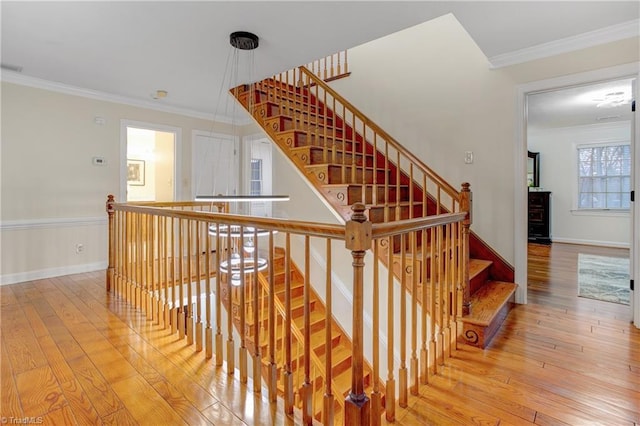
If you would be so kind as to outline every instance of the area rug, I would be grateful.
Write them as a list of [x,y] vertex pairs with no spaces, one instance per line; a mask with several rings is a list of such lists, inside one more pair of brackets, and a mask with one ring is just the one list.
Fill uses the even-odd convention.
[[629,278],[630,280],[629,269],[630,262],[628,258],[611,257],[578,253],[578,280],[579,296],[599,300],[621,304],[629,305],[630,299]]

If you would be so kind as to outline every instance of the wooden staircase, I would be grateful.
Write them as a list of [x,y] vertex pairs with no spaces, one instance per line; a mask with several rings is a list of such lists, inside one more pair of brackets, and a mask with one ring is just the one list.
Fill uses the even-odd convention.
[[[360,113],[324,83],[300,67],[300,77],[290,80],[286,78],[270,78],[257,83],[232,89],[232,93],[281,150],[346,221],[350,217],[352,203],[362,202],[367,206],[369,219],[375,223],[415,218],[454,211],[458,193],[439,177],[424,173],[420,179],[418,166],[405,167],[406,160],[419,161],[395,145],[383,144],[378,141],[377,127],[365,117],[361,129],[354,117]],[[469,251],[471,255],[469,284],[465,290],[465,304],[468,308],[461,319],[462,327],[457,332],[460,340],[483,348],[488,344],[507,314],[516,289],[513,268],[475,234],[471,232]],[[394,272],[399,276],[398,266],[402,262],[399,245],[394,246]],[[407,250],[404,255],[414,260],[420,257]],[[444,201],[446,194],[451,194],[451,201]],[[422,284],[421,276],[418,280],[419,289]],[[431,186],[428,192],[422,189]],[[422,250],[418,241],[417,249]],[[414,265],[413,269],[422,270]]]
[[[314,388],[314,418],[322,422],[323,397],[326,384],[323,368],[327,356],[326,347],[326,331],[330,328],[331,356],[331,386],[335,394],[333,407],[335,424],[341,424],[344,410],[344,400],[351,388],[351,373],[352,347],[350,339],[334,319],[327,325],[325,304],[311,288],[310,301],[310,342],[313,356],[317,361],[310,378]],[[286,270],[286,253],[284,248],[275,247],[273,266],[277,316],[276,321],[276,348],[284,348],[283,342],[285,330],[282,326],[284,318]],[[304,275],[291,259],[290,264],[290,290],[293,339],[304,332]],[[300,379],[304,373],[304,354],[300,352],[293,352],[291,362],[291,372],[294,377],[294,391],[295,405],[302,409],[302,383]],[[268,319],[268,309],[262,309],[262,316],[257,326],[261,327],[260,340],[260,351],[262,355],[262,375],[265,380],[269,378],[268,339],[266,331]],[[237,291],[227,283],[226,274],[221,276],[221,294],[225,309],[239,312],[237,295],[230,297],[233,291]],[[284,384],[283,375],[285,371],[284,350],[277,350],[275,358],[277,368],[276,373],[278,394],[284,395]],[[246,343],[250,353],[255,351],[254,329],[255,325],[252,318],[247,318],[245,330]],[[261,272],[259,278],[261,290],[258,296],[262,302],[266,300],[269,287],[268,273]],[[369,394],[372,387],[371,368],[367,363],[364,368],[364,382]],[[240,321],[238,316],[234,314],[234,323],[236,330],[240,330]],[[246,308],[252,303],[249,298],[245,298]]]

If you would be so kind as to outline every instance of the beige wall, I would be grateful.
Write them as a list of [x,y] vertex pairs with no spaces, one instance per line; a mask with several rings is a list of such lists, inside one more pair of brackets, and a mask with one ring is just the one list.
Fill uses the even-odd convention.
[[[332,83],[343,95],[455,186],[464,181],[471,181],[475,202],[474,229],[508,260],[513,261],[515,101],[517,84],[630,62],[638,60],[638,39],[629,40],[497,70],[490,70],[487,60],[453,16],[445,16],[350,50],[349,57],[352,77]],[[108,193],[120,196],[120,120],[130,120],[182,128],[180,175],[176,183],[179,194],[191,194],[191,158],[190,137],[192,130],[212,131],[210,121],[2,82],[2,144],[1,199],[2,231],[1,278],[3,283],[100,267],[106,260],[106,227],[104,205]],[[290,193],[293,201],[284,206],[274,206],[278,215],[309,220],[334,221],[334,217],[284,160],[274,155],[274,193]],[[464,151],[474,151],[474,164],[464,165]],[[90,160],[96,156],[105,157],[107,166],[93,166]],[[216,123],[215,132],[231,134],[230,129]],[[95,117],[105,118],[104,125],[95,124]],[[83,252],[76,253],[76,243],[83,243]]]
[[[514,186],[516,181],[514,161],[516,133],[516,92],[517,84],[635,61],[639,58],[637,38],[502,69],[491,70],[486,58],[464,29],[451,14],[349,50],[350,77],[332,83],[334,88],[453,185],[457,187],[463,182],[469,181],[474,194],[474,230],[510,262],[514,262]],[[464,151],[474,151],[474,164],[464,164]]]
[[[106,263],[106,214],[104,209],[107,194],[113,194],[120,200],[120,142],[121,120],[151,123],[181,128],[184,139],[182,145],[179,184],[179,190],[184,194],[190,194],[191,160],[190,137],[192,130],[212,130],[211,121],[92,99],[9,83],[3,81],[1,96],[2,146],[0,194],[1,198],[2,238],[0,282],[7,283],[103,268]],[[107,161],[105,166],[92,165],[92,157],[102,157]],[[216,132],[230,132],[228,126],[216,123]],[[95,117],[102,117],[106,122],[102,125],[94,123]],[[83,244],[82,252],[76,253],[76,244]]]

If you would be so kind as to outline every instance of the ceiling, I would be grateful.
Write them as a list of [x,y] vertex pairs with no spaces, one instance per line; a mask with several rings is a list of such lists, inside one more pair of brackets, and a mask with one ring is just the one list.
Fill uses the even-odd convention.
[[529,130],[536,130],[615,122],[620,121],[630,121],[632,116],[631,107],[632,79],[621,79],[587,85],[578,86],[529,95],[527,99],[527,126]]
[[[38,79],[156,105],[197,114],[210,115],[219,113],[218,96],[223,86],[223,78],[230,53],[229,33],[244,29],[260,36],[260,46],[255,52],[253,76],[256,80],[421,23],[452,12],[489,59],[542,44],[638,19],[640,6],[637,1],[619,2],[604,1],[564,2],[517,1],[511,2],[365,1],[330,2],[290,1],[281,2],[209,1],[187,2],[99,2],[43,2],[1,1],[1,55],[4,80],[17,74],[6,69],[16,67],[21,70],[19,76]],[[152,95],[158,90],[167,90],[167,98],[154,100]]]

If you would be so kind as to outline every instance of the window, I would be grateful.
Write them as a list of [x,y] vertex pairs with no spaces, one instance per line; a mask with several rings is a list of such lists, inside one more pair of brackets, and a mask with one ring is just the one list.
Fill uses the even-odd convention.
[[252,159],[250,166],[250,195],[262,195],[262,159]]
[[631,159],[630,144],[617,144],[578,146],[578,209],[582,210],[595,209],[630,209],[630,181]]

